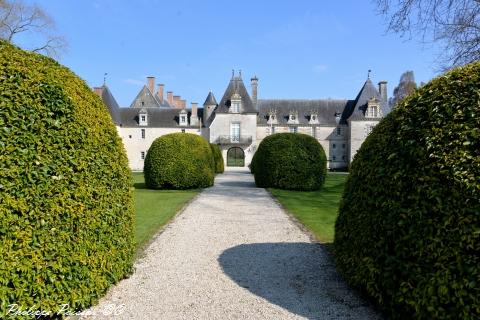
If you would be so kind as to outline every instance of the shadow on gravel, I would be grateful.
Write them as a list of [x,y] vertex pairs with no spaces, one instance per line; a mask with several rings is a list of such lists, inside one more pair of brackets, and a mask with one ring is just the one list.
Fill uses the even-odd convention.
[[261,297],[295,314],[312,319],[380,319],[370,308],[368,303],[363,300],[340,279],[335,269],[334,264],[327,252],[325,245],[312,243],[257,243],[236,246],[225,250],[218,259],[224,273],[240,286]]

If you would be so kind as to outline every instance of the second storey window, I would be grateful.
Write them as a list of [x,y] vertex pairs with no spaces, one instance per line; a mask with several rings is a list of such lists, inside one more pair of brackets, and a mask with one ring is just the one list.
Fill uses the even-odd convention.
[[341,135],[342,133],[342,131],[340,127],[339,126],[336,130],[337,135]]
[[141,138],[144,139],[145,139],[145,129],[141,129]]
[[231,123],[230,126],[230,136],[231,142],[239,142],[240,140],[240,123]]
[[294,126],[293,126],[289,128],[291,134],[292,133],[297,133],[298,131],[298,127]]
[[145,158],[145,151],[141,151],[141,160],[144,160]]

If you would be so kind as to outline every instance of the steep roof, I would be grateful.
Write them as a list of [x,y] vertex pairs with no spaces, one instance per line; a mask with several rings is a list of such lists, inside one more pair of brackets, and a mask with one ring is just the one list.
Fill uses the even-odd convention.
[[378,100],[382,111],[385,116],[388,111],[386,108],[387,102],[382,100],[382,98],[377,89],[373,84],[369,77],[359,92],[353,104],[346,108],[342,116],[342,120],[365,120],[365,114],[367,106],[368,101],[374,98]]
[[[183,109],[186,111],[190,120],[191,114],[191,109],[163,108],[146,108],[142,109],[147,113],[148,126],[139,126],[138,116],[142,108],[119,108],[119,124],[123,127],[150,127],[173,128],[185,128],[185,126],[179,126],[179,116]],[[201,118],[203,114],[203,109],[199,108],[197,112],[197,116]],[[193,126],[186,126],[189,127],[198,127],[198,125]]]
[[100,95],[101,98],[103,102],[107,107],[114,123],[117,124],[119,123],[119,106],[108,87],[104,84],[102,87],[94,89],[97,90],[97,89],[101,90]]
[[215,112],[220,113],[228,113],[231,102],[230,100],[232,96],[236,93],[241,96],[242,104],[242,113],[256,113],[257,111],[245,86],[241,77],[239,76],[234,76],[230,81],[228,86],[218,106],[215,110]]
[[298,115],[298,125],[308,125],[312,112],[317,114],[319,125],[336,125],[336,114],[341,114],[347,105],[351,104],[352,100],[343,100],[321,99],[317,100],[295,99],[259,99],[257,103],[258,111],[257,124],[262,125],[267,125],[268,117],[269,113],[273,110],[276,110],[277,124],[287,124],[291,112],[296,112]]
[[203,105],[205,106],[208,105],[216,105],[218,104],[216,100],[212,91],[210,91]]
[[130,106],[132,108],[139,108],[143,107],[148,108],[155,107],[170,108],[171,106],[164,100],[165,101],[160,101],[158,97],[158,96],[151,92],[149,88],[148,87],[144,85],[133,101]]

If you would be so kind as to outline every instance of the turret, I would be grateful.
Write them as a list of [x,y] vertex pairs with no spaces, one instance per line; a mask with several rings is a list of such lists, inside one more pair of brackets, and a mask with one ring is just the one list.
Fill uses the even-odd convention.
[[212,91],[210,91],[203,105],[204,106],[203,119],[203,123],[206,124],[207,122],[217,105],[217,102]]

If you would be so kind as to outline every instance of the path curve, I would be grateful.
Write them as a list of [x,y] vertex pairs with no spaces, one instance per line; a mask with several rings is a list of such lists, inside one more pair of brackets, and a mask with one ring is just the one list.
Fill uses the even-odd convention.
[[97,316],[82,317],[85,319],[106,319],[110,307],[124,305],[124,309],[111,319],[324,319],[381,319],[376,313],[341,281],[335,271],[333,263],[322,246],[311,242],[309,236],[294,223],[264,189],[255,187],[252,176],[247,170],[228,171],[216,177],[214,186],[203,191],[148,247],[143,258],[136,262],[134,274],[110,289],[98,305],[86,311]]

